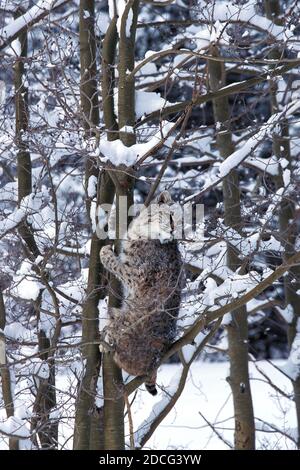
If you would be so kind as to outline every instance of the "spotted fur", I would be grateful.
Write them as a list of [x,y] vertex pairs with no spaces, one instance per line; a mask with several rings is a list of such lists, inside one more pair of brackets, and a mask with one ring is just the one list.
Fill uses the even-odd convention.
[[[100,254],[101,261],[106,269],[120,280],[123,288],[124,297],[121,309],[110,309],[109,313],[108,338],[114,349],[114,359],[117,364],[131,375],[146,376],[146,387],[151,394],[156,394],[156,372],[161,359],[176,335],[176,323],[180,304],[182,284],[182,262],[176,239],[173,239],[174,221],[171,207],[173,202],[168,192],[163,192],[155,202],[163,206],[163,210],[152,212],[148,209],[144,209],[139,216],[135,218],[127,233],[127,239],[123,242],[122,253],[117,257],[110,246],[103,247]],[[157,230],[157,239],[149,239],[145,233],[146,221],[152,224],[152,237]]]

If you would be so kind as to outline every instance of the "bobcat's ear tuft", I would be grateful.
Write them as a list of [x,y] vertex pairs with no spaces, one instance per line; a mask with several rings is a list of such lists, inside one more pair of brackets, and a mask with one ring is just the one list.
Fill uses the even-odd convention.
[[173,202],[170,193],[168,191],[163,191],[158,197],[157,199],[157,203],[160,204],[169,204]]

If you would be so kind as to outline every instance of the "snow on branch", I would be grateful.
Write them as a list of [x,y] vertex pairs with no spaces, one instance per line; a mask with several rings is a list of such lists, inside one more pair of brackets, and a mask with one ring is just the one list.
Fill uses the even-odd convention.
[[259,157],[255,155],[255,156],[248,156],[244,162],[245,165],[256,169],[264,173],[265,174],[269,174],[273,176],[275,176],[279,174],[279,163],[277,158],[273,155],[270,157],[265,159]]
[[219,327],[221,322],[219,320],[206,336],[201,335],[201,341],[193,345],[193,354],[189,354],[188,362],[182,353],[181,355],[181,366],[171,380],[168,386],[163,391],[163,397],[159,402],[155,404],[149,416],[142,423],[134,435],[134,440],[136,448],[142,448],[152,435],[159,425],[173,408],[180,397],[183,391],[188,375],[189,370],[196,357],[198,356],[205,346],[215,333]]
[[[234,229],[230,227],[226,227],[222,222],[216,231],[211,233],[223,238],[227,243],[236,249],[239,253],[239,257],[242,259],[249,256],[259,252],[268,251],[282,252],[283,248],[280,242],[271,234],[267,240],[263,240],[262,233],[256,231],[250,235],[246,236],[246,237],[242,235]],[[264,216],[268,219],[269,217]],[[281,203],[282,198],[280,198]]]
[[[224,315],[245,305],[260,294],[267,288],[270,286],[292,267],[300,264],[300,252],[298,252],[276,268],[273,272],[256,284],[251,286],[244,294],[226,303],[222,306],[214,305],[213,307],[205,309],[198,318],[187,330],[182,337],[173,343],[162,359],[161,363],[165,362],[177,352],[181,350],[185,346],[193,343],[198,334],[214,321],[224,317]],[[126,385],[126,393],[129,395],[135,391],[145,380],[145,377],[137,377]],[[225,298],[222,302],[226,302]]]
[[255,285],[246,290],[246,292],[235,299],[226,303],[226,299],[223,300],[223,304],[220,308],[217,304],[209,307],[202,313],[200,317],[187,331],[179,340],[175,341],[163,359],[165,361],[185,345],[191,343],[198,334],[201,331],[213,321],[241,307],[260,294],[268,287],[270,286],[292,267],[300,264],[300,252],[297,252],[280,265],[270,274],[263,278]]
[[275,425],[271,423],[268,423],[258,418],[255,418],[255,427],[256,431],[262,432],[265,433],[278,433],[289,439],[297,446],[297,429],[283,430],[279,428]]
[[33,25],[38,22],[48,14],[50,13],[50,11],[68,2],[68,0],[40,0],[37,4],[30,8],[27,12],[15,19],[10,23],[2,28],[0,31],[0,50],[4,49],[8,45],[26,28]]
[[132,11],[133,0],[129,0],[128,2],[125,0],[116,0],[116,2],[115,3],[118,17],[117,24],[117,30],[120,37],[121,35],[121,29],[123,24],[124,24],[126,37],[130,37],[130,32],[132,24],[133,16],[133,9]]
[[232,170],[237,168],[247,157],[249,157],[266,136],[270,134],[278,123],[283,119],[293,114],[300,106],[300,100],[295,100],[287,105],[281,112],[272,115],[256,134],[249,138],[240,148],[235,151],[227,158],[223,161],[219,167],[219,171],[214,179],[206,184],[197,195],[192,195],[186,198],[185,202],[197,199],[204,194],[207,190],[212,188],[221,182]]
[[23,420],[20,419],[14,416],[10,416],[5,422],[0,422],[0,433],[4,434],[5,436],[12,437],[18,439],[28,439],[30,436],[30,432],[26,426]]
[[21,200],[20,207],[14,211],[6,218],[0,222],[0,238],[2,238],[8,233],[17,227],[28,215],[32,215],[40,210],[42,203],[42,197],[41,193],[37,194],[32,193]]
[[[175,124],[167,121],[162,123],[160,129],[152,136],[148,142],[135,144],[130,147],[125,146],[120,140],[108,141],[103,138],[100,143],[100,150],[103,156],[102,161],[110,161],[113,165],[117,166],[124,163],[127,167],[135,164],[138,158],[141,159],[160,143],[166,136],[168,137],[169,132]],[[164,141],[164,145],[168,147],[173,143],[174,137],[169,137]],[[128,131],[128,125],[127,127],[127,133]]]
[[171,380],[170,384],[164,389],[162,398],[159,402],[155,404],[148,417],[142,423],[134,435],[134,440],[136,448],[142,448],[151,436],[156,428],[163,420],[172,408],[180,396],[187,378],[188,369],[183,364],[176,372]]
[[222,21],[223,22],[234,22],[245,23],[257,26],[261,29],[267,32],[271,32],[277,41],[287,41],[293,37],[293,30],[276,24],[265,16],[258,14],[258,10],[256,7],[256,2],[250,1],[242,5],[242,9],[240,5],[225,1],[214,2],[213,7],[209,5],[207,7],[210,12],[212,22]]
[[[298,58],[285,63],[279,60],[269,65],[279,65],[267,72],[259,74],[251,78],[225,86],[216,91],[203,94],[195,97],[194,99],[181,102],[165,107],[163,110],[155,111],[146,116],[137,126],[138,126],[154,119],[160,118],[165,118],[170,115],[182,111],[189,105],[195,106],[202,105],[209,101],[223,97],[239,93],[263,82],[275,77],[280,76],[299,66],[300,64],[300,59]],[[211,57],[207,55],[202,58],[210,59]]]

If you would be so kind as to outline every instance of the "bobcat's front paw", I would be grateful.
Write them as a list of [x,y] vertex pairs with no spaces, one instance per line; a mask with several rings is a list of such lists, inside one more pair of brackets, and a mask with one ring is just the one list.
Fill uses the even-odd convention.
[[113,345],[112,345],[106,341],[102,339],[99,345],[99,349],[100,353],[102,353],[113,352],[114,350]]
[[114,346],[111,340],[109,335],[108,326],[104,326],[104,327],[100,333],[100,340],[99,349],[101,353],[112,352],[114,351]]
[[109,260],[113,254],[112,248],[111,245],[104,245],[100,251],[100,259],[103,265],[106,266],[107,264],[107,260]]

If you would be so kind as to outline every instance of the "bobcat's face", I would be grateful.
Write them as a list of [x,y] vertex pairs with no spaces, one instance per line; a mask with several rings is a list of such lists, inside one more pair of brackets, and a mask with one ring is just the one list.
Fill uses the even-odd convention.
[[181,220],[181,210],[179,205],[174,203],[168,191],[163,191],[154,201],[154,202],[147,207],[143,208],[140,214],[132,222],[129,227],[128,234],[128,240],[160,240],[161,243],[165,243],[174,240],[176,237],[176,230]]

